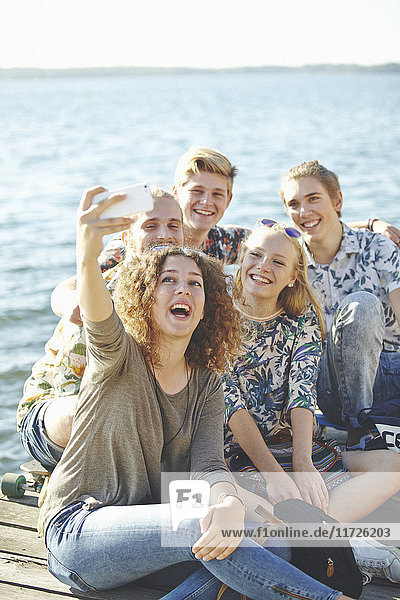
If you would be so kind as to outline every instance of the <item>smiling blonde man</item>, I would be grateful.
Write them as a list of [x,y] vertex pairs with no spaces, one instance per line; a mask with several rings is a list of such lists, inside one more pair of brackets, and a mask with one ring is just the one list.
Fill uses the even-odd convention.
[[186,152],[178,161],[174,179],[174,192],[183,212],[184,234],[186,244],[195,248],[200,248],[206,253],[213,256],[226,264],[234,264],[237,260],[240,243],[251,233],[248,229],[230,225],[221,227],[216,225],[222,218],[231,201],[233,182],[238,170],[224,155],[216,150],[208,148],[196,147]]
[[[234,225],[218,226],[219,222],[223,217],[232,199],[232,191],[234,179],[237,173],[237,168],[231,164],[227,157],[215,149],[199,147],[192,147],[179,160],[175,170],[173,191],[176,199],[180,206],[183,214],[183,226],[185,245],[202,251],[227,265],[236,263],[241,242],[249,236],[251,230]],[[119,262],[124,255],[124,245],[121,239],[112,239],[105,249],[114,263]]]

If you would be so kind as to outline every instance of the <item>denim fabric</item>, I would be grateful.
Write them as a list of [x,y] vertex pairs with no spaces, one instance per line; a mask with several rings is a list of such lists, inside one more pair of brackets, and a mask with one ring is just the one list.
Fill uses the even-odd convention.
[[[201,536],[198,520],[185,520],[175,533],[170,530],[170,505],[109,506],[90,511],[82,509],[82,502],[78,502],[61,511],[51,522],[46,533],[49,571],[61,581],[82,591],[113,588],[135,580],[173,564],[196,560],[191,550],[192,545]],[[163,598],[170,600],[215,600],[216,593],[222,582],[256,600],[291,598],[315,600],[334,600],[341,594],[314,580],[268,550],[246,539],[246,544],[238,547],[228,558],[221,560],[202,561],[203,567]],[[161,542],[161,531],[163,535],[163,546]],[[164,543],[168,538],[170,545]]]
[[[220,587],[222,586],[222,582],[216,578],[204,567],[200,561],[187,562],[175,564],[139,579],[137,583],[145,586],[152,587],[165,592],[171,591],[190,577],[195,572],[202,570],[202,575],[199,574],[199,578],[195,578],[186,585],[186,589],[191,585],[197,593],[205,585],[218,592]],[[270,540],[268,548],[271,552],[289,562],[291,557],[291,550],[289,546],[285,545],[285,541],[274,538]],[[236,597],[239,598],[238,592]]]
[[[170,586],[171,593],[166,595],[163,600],[178,600],[182,598],[186,598],[196,600],[215,600],[223,583],[209,571],[199,562],[199,569],[191,576],[187,576],[185,581],[174,590]],[[291,555],[291,551],[290,547],[284,546],[282,541],[277,539],[271,540],[271,544],[267,548],[274,554],[282,558],[286,561],[290,561]],[[240,599],[240,592],[230,591],[229,597]]]
[[386,401],[396,398],[400,398],[400,353],[394,352],[382,352],[378,367],[378,371],[375,379],[373,391],[374,400],[372,404],[379,405]]
[[200,561],[188,561],[185,562],[174,564],[145,576],[137,580],[137,584],[157,589],[165,593],[172,590],[197,571],[204,568]]
[[385,320],[383,307],[379,299],[367,292],[357,292],[347,296],[341,303],[336,313],[332,327],[328,334],[320,364],[317,386],[319,407],[331,422],[338,425],[349,424],[355,427],[359,427],[358,415],[361,410],[381,403],[391,398],[400,396],[400,352],[382,352]]
[[53,443],[48,437],[45,432],[43,418],[48,405],[53,400],[49,400],[33,406],[28,412],[22,421],[20,434],[22,444],[26,451],[46,469],[52,471],[59,461],[62,455],[63,449]]

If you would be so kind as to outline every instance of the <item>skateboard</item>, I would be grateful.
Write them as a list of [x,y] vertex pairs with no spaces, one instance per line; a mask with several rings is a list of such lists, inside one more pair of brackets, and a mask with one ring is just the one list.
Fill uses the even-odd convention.
[[9,498],[21,498],[24,494],[26,490],[37,492],[42,496],[51,472],[46,469],[36,460],[32,460],[21,465],[20,468],[25,474],[5,473],[1,480],[1,493]]

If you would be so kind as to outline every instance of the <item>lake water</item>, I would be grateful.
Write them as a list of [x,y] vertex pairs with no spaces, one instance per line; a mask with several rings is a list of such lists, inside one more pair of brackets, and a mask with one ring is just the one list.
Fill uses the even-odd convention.
[[84,77],[8,80],[0,80],[0,223],[2,254],[2,281],[0,293],[1,352],[0,359],[0,473],[17,467],[26,457],[15,431],[15,411],[32,364],[42,355],[44,346],[57,321],[49,306],[49,294],[58,282],[74,273],[74,226],[75,210],[83,189],[97,184],[110,188],[141,181],[171,186],[175,164],[180,155],[193,144],[214,147],[225,153],[240,170],[234,188],[234,197],[224,221],[249,226],[261,215],[284,219],[279,193],[279,181],[284,172],[297,163],[315,158],[339,174],[344,195],[344,220],[381,216],[400,227],[400,74],[328,74],[235,72],[231,73],[198,73],[105,77]]

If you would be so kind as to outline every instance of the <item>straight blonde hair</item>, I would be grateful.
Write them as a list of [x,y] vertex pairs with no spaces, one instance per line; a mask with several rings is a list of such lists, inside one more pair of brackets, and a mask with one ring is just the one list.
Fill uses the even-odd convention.
[[[282,232],[293,246],[296,252],[296,259],[294,268],[297,272],[296,280],[291,288],[287,286],[280,292],[278,299],[278,304],[288,315],[297,316],[301,315],[306,309],[308,304],[312,305],[318,317],[321,330],[322,341],[326,336],[326,319],[316,294],[308,280],[306,256],[298,238],[290,237],[285,230],[285,224],[281,223],[276,223],[271,226],[267,226],[269,230]],[[243,301],[245,296],[241,279],[241,267],[245,255],[249,247],[249,242],[252,236],[252,233],[241,245],[238,261],[240,266],[235,278],[233,296],[236,301]]]

